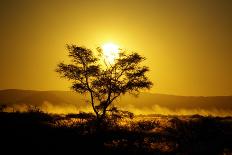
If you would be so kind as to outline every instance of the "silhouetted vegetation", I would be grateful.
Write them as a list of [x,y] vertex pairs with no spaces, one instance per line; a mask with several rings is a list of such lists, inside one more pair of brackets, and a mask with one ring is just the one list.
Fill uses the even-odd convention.
[[119,49],[119,54],[114,63],[107,62],[107,60],[101,61],[103,57],[103,53],[101,47],[97,48],[98,55],[94,55],[93,51],[84,47],[80,47],[75,45],[68,45],[67,48],[69,52],[69,56],[72,60],[72,64],[59,63],[56,71],[62,75],[60,76],[68,79],[72,81],[72,89],[77,92],[82,94],[85,93],[89,93],[91,99],[86,101],[91,104],[94,112],[96,115],[97,119],[102,120],[106,117],[108,109],[111,108],[113,101],[117,99],[120,96],[128,92],[134,94],[138,94],[141,89],[148,89],[152,87],[152,83],[145,74],[150,70],[147,66],[142,66],[140,63],[146,59],[137,53],[130,53],[128,54],[124,51]]
[[99,154],[159,154],[163,155],[170,154],[204,154],[219,155],[232,153],[232,117],[211,117],[213,116],[204,117],[199,115],[191,116],[164,116],[160,115],[146,116],[138,116],[128,117],[132,114],[130,113],[124,117],[113,116],[121,111],[117,109],[113,109],[114,111],[111,116],[108,112],[108,117],[101,128],[98,128],[97,121],[93,114],[82,112],[78,114],[58,115],[53,115],[45,113],[39,110],[34,110],[22,113],[17,112],[13,113],[0,112],[1,149],[1,151],[7,151],[9,154],[14,152],[21,153],[52,153],[56,153],[71,154],[72,152],[86,154],[92,153]]
[[0,112],[4,112],[4,111],[7,107],[7,105],[6,104],[2,104],[1,106],[0,104]]

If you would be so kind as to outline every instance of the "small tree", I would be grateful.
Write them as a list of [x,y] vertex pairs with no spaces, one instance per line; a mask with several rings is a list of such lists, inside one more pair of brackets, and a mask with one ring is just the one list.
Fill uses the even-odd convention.
[[102,62],[101,60],[103,53],[100,47],[97,48],[97,53],[95,56],[93,51],[84,47],[73,45],[66,45],[69,52],[69,56],[72,60],[72,64],[66,64],[62,63],[58,64],[56,71],[62,75],[60,76],[68,79],[72,81],[72,89],[77,92],[83,94],[89,93],[91,99],[86,101],[91,104],[94,112],[96,115],[97,119],[104,119],[108,110],[109,112],[113,102],[113,101],[123,94],[127,93],[138,94],[141,89],[151,89],[152,83],[145,74],[145,73],[149,71],[148,67],[140,65],[142,64],[140,63],[146,59],[137,53],[130,53],[128,54],[124,51],[120,49],[118,57],[115,59],[114,63],[107,63],[106,61]]
[[4,112],[7,107],[7,105],[6,104],[2,104],[1,106],[0,104],[0,112]]

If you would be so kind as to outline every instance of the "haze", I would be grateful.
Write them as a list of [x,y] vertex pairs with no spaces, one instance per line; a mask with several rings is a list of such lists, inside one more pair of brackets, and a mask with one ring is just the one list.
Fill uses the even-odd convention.
[[71,43],[85,46],[92,49],[107,42],[111,42],[116,44],[123,48],[138,52],[147,58],[146,63],[151,69],[149,76],[154,83],[151,93],[160,93],[182,95],[212,96],[217,95],[232,95],[232,1],[228,0],[156,0],[136,0],[96,1],[46,0],[48,1],[38,0],[29,1],[23,0],[19,1],[15,0],[0,0],[0,15],[1,19],[0,30],[0,89],[8,89],[12,88],[21,89],[50,90],[69,90],[70,84],[68,81],[60,79],[55,70],[57,64],[62,61],[68,61],[65,45]]

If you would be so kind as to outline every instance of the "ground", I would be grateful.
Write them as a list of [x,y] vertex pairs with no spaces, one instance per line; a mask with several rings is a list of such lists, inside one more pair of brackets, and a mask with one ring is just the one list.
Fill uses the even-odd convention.
[[232,117],[214,117],[210,116],[204,117],[199,115],[187,116],[168,116],[160,115],[136,116],[132,119],[112,120],[108,120],[100,125],[91,114],[85,114],[55,115],[38,112],[14,113],[10,113],[0,112],[1,151],[8,154],[15,153],[28,153],[32,154],[36,153],[45,154],[49,153],[53,154],[57,153],[70,154],[83,152],[87,154],[93,153],[96,154],[158,154],[162,155],[173,154],[183,155],[190,154],[200,154],[223,155],[232,154]]

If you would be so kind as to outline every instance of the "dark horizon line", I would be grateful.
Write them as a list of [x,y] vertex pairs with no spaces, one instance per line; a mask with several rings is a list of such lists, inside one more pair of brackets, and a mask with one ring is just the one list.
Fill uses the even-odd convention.
[[[155,95],[162,95],[169,96],[184,97],[205,97],[203,98],[212,97],[232,97],[232,95],[180,95],[174,94],[158,93],[153,93],[149,92],[141,91],[141,93]],[[18,89],[10,88],[8,89],[0,89],[0,91],[30,91],[45,92],[73,92],[75,91],[69,90],[44,90],[28,89]]]

